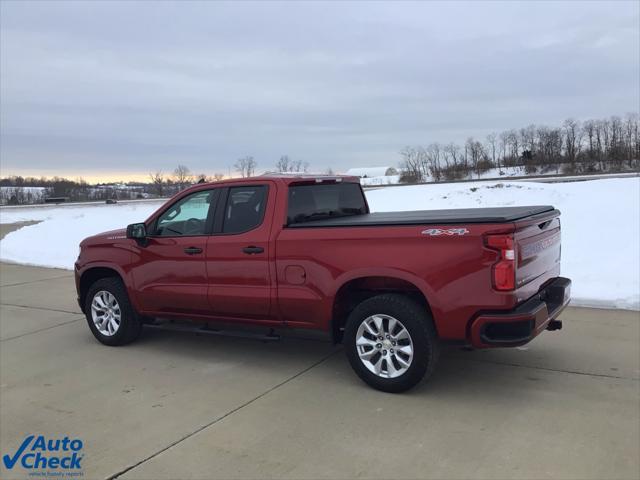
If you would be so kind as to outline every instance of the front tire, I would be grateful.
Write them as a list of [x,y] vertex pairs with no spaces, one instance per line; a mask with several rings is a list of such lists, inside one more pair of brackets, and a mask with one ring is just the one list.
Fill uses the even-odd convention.
[[85,315],[89,326],[96,339],[105,345],[114,346],[124,345],[133,341],[141,334],[142,323],[131,305],[126,289],[119,278],[109,277],[97,280],[88,290],[85,301]]
[[369,385],[381,391],[396,393],[408,390],[433,373],[439,354],[439,345],[432,318],[424,308],[407,296],[396,294],[383,294],[368,299],[359,304],[350,314],[345,328],[344,341],[347,356],[352,367],[358,376]]

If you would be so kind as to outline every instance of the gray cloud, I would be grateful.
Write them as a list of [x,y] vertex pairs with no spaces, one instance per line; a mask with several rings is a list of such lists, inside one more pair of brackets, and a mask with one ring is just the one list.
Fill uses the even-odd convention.
[[1,156],[3,173],[25,170],[144,172],[159,168],[170,170],[180,161],[195,171],[225,171],[238,156],[253,154],[263,168],[274,164],[281,153],[308,161],[317,169],[396,163],[401,146],[434,141],[462,141],[465,137],[535,123],[559,124],[565,117],[590,118],[639,110],[639,8],[637,2],[498,2],[404,3],[130,2],[5,2],[1,2]]

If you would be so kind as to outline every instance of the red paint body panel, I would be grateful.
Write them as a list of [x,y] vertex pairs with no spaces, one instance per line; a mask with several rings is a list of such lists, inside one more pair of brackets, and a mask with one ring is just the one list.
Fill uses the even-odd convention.
[[[250,318],[256,320],[276,320],[279,314],[270,307],[275,303],[275,286],[271,269],[275,248],[274,242],[271,238],[271,233],[276,205],[277,189],[274,182],[253,182],[257,184],[263,184],[269,187],[267,204],[264,219],[261,225],[255,229],[244,233],[229,235],[210,235],[207,241],[206,264],[209,281],[208,290],[208,298],[210,311],[213,315],[230,318]],[[262,247],[265,253],[247,256],[242,249],[249,246]]]
[[[507,313],[536,294],[560,273],[560,225],[557,211],[511,223],[455,225],[469,230],[465,235],[433,236],[422,234],[426,227],[448,229],[451,225],[427,225],[324,228],[285,228],[288,186],[295,182],[313,182],[313,178],[273,176],[234,180],[194,186],[171,199],[145,222],[150,227],[159,214],[179,199],[195,191],[241,185],[268,185],[268,199],[262,224],[251,231],[232,235],[218,234],[188,237],[152,237],[146,246],[124,237],[124,231],[110,232],[92,237],[82,242],[81,254],[76,264],[76,282],[81,296],[82,276],[96,266],[111,268],[123,279],[136,310],[145,315],[309,328],[331,331],[336,293],[349,281],[369,277],[396,279],[413,285],[428,301],[440,339],[470,342],[479,347],[485,346],[478,338],[479,327],[491,319],[482,312]],[[492,288],[492,268],[500,254],[486,246],[486,234],[512,233],[516,244],[517,290],[502,292]],[[248,246],[262,247],[263,253],[247,256],[242,249]],[[183,254],[186,247],[201,247],[204,254],[190,256]],[[342,182],[358,182],[356,178],[342,176]],[[482,322],[473,322],[482,316]]]
[[182,314],[199,313],[208,309],[207,295],[208,283],[206,266],[201,257],[185,255],[184,248],[195,247],[205,249],[207,245],[207,237],[154,237],[149,239],[148,245],[142,247],[133,242],[132,248],[133,252],[131,270],[135,294],[141,311]]

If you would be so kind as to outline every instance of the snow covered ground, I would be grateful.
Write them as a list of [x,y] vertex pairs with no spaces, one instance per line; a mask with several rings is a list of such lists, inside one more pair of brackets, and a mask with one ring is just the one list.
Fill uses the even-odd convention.
[[400,175],[389,175],[387,176],[380,176],[361,178],[360,181],[361,185],[366,186],[391,185],[400,183]]
[[78,243],[86,237],[101,232],[125,227],[129,224],[143,221],[161,205],[164,201],[121,204],[80,205],[68,206],[16,208],[7,208],[0,210],[0,224],[30,221],[40,221],[41,223],[24,227],[7,235],[0,243],[0,260],[31,265],[72,269],[78,253]]
[[[572,292],[574,305],[636,309],[640,309],[640,177],[551,184],[517,182],[481,181],[472,183],[390,187],[366,191],[372,211],[386,211],[526,205],[553,205],[562,211],[562,274],[573,280]],[[42,208],[1,209],[0,224],[31,220],[41,220],[39,224],[27,226],[9,234],[0,243],[0,260],[19,263],[72,269],[78,250],[77,244],[87,236],[103,231],[119,228],[146,219],[162,202],[148,203]]]
[[[479,175],[474,172],[472,172],[462,180],[508,179],[510,177],[526,176],[527,174],[524,166],[508,166],[510,167],[493,168]],[[372,176],[361,178],[361,184],[364,186],[370,186],[396,184],[400,184],[400,175]],[[430,175],[423,179],[424,183],[435,181]],[[554,172],[541,173],[538,175],[543,175],[550,176],[557,175],[557,172],[553,171]]]

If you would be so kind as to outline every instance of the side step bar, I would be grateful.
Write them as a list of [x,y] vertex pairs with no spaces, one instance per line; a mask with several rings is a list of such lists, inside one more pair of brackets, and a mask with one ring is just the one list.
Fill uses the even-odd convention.
[[266,334],[248,331],[240,331],[216,329],[212,328],[207,325],[168,322],[156,323],[145,323],[143,327],[168,331],[194,333],[198,335],[211,335],[228,337],[243,338],[251,339],[261,341],[280,341],[281,337],[272,329]]

